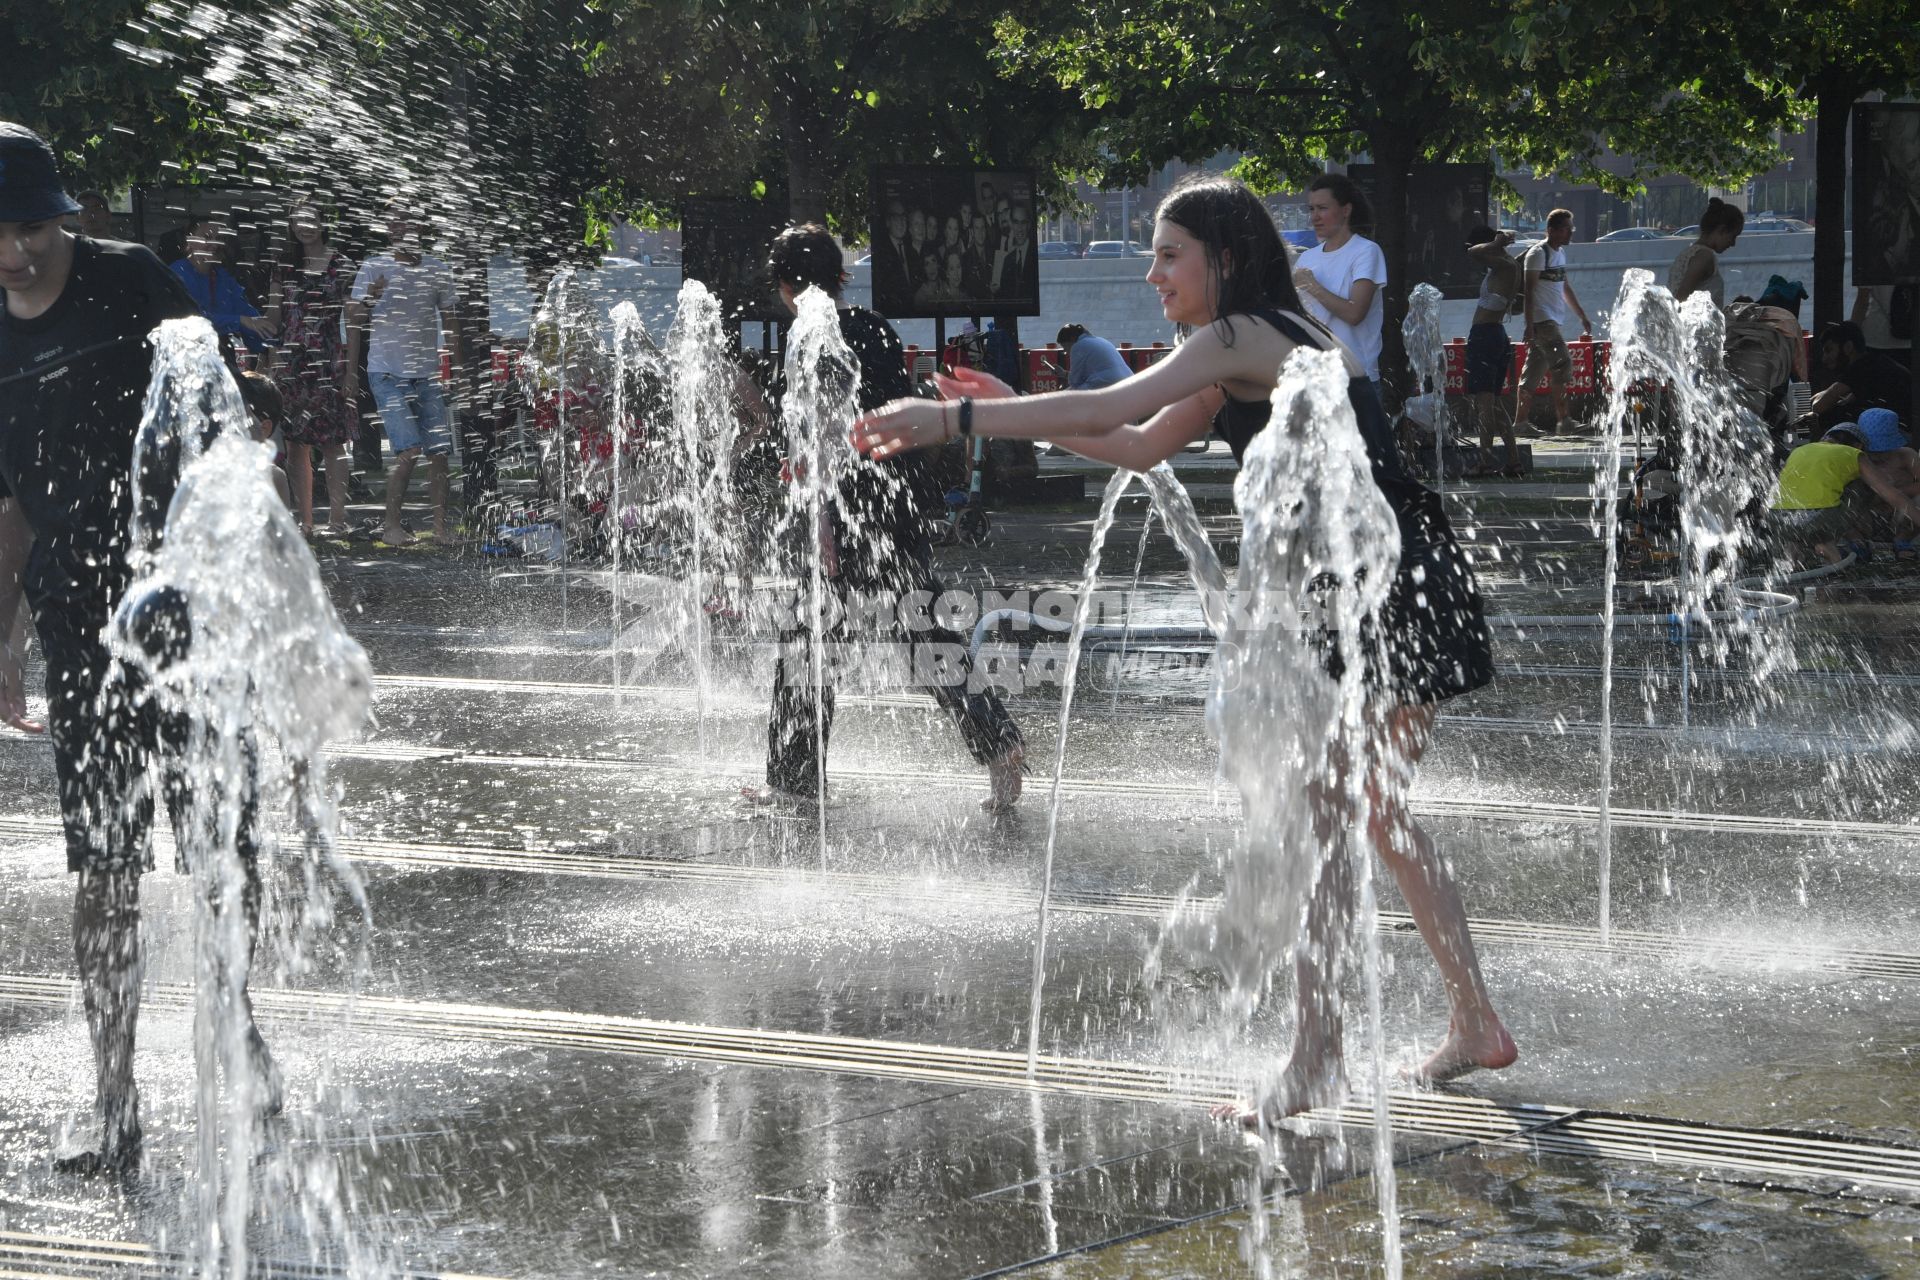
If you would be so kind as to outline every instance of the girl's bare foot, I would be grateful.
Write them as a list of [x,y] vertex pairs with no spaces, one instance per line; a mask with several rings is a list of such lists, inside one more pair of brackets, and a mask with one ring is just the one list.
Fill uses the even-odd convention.
[[1022,792],[1024,771],[1024,750],[1016,744],[988,765],[990,794],[982,803],[982,808],[994,813],[1008,812],[1015,806]]
[[1232,1121],[1249,1130],[1272,1126],[1287,1118],[1320,1108],[1337,1105],[1345,1099],[1347,1091],[1343,1073],[1337,1061],[1329,1065],[1316,1068],[1298,1067],[1291,1062],[1271,1088],[1253,1104],[1237,1102],[1217,1104],[1209,1108],[1209,1115],[1216,1120]]
[[1512,1065],[1518,1058],[1517,1046],[1502,1024],[1495,1020],[1468,1033],[1461,1030],[1457,1022],[1450,1022],[1447,1035],[1441,1046],[1412,1074],[1413,1083],[1423,1086],[1441,1084],[1481,1069],[1497,1070]]
[[820,800],[816,793],[801,793],[771,786],[744,786],[739,789],[742,803],[757,807],[816,808]]
[[410,544],[416,541],[415,535],[403,528],[395,526],[389,526],[383,529],[380,540],[390,546],[401,546]]

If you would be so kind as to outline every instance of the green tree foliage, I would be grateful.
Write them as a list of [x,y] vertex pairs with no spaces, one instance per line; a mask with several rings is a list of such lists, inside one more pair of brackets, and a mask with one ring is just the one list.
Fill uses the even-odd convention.
[[475,5],[453,0],[293,0],[256,15],[189,10],[182,0],[154,0],[176,25],[199,24],[212,51],[205,72],[184,81],[206,119],[216,121],[247,169],[292,192],[316,192],[370,219],[384,200],[397,197],[472,248],[580,237],[580,195],[606,179],[591,137],[585,63],[594,39],[594,15],[582,0],[497,0]]
[[217,131],[208,127],[180,82],[201,68],[202,42],[155,19],[146,0],[64,0],[60,3],[11,9],[0,89],[0,118],[33,127],[55,147],[69,183],[110,189],[157,175],[163,164],[191,166],[222,146]]
[[71,0],[41,9],[34,22],[20,26],[23,52],[0,81],[0,115],[37,127],[62,151],[75,182],[206,182],[264,187],[291,197],[311,193],[367,221],[390,196],[401,195],[467,246],[580,240],[586,219],[581,196],[604,186],[607,175],[593,139],[586,66],[603,20],[584,0],[371,0],[225,1],[217,6],[184,0]]
[[829,219],[853,234],[865,229],[866,169],[876,163],[1031,165],[1039,171],[1042,201],[1063,201],[1073,174],[1091,165],[1086,116],[1074,97],[1046,76],[1010,74],[997,50],[995,23],[1004,6],[977,0],[813,0],[619,0],[617,33],[593,66],[596,96],[615,169],[630,194],[665,207],[681,194],[744,195],[758,191],[785,192],[793,218]]
[[1794,92],[1801,109],[1816,123],[1816,190],[1813,319],[1817,327],[1845,315],[1843,270],[1849,124],[1854,102],[1873,92],[1901,95],[1920,87],[1920,6],[1912,0],[1838,0],[1830,5],[1758,7],[1756,20],[1740,24],[1729,33],[1745,62],[1765,69],[1775,82]]
[[[1437,0],[1419,6],[1348,0],[1097,0],[1089,7],[1036,11],[1031,20],[1008,26],[1008,56],[1019,65],[1046,70],[1102,114],[1108,181],[1137,181],[1161,162],[1237,149],[1246,155],[1241,173],[1261,187],[1301,183],[1325,162],[1366,152],[1379,167],[1376,235],[1388,260],[1386,341],[1394,373],[1408,280],[1404,175],[1416,161],[1503,159],[1625,193],[1654,169],[1720,181],[1757,171],[1771,160],[1771,131],[1791,117],[1792,99],[1779,85],[1750,74],[1718,33],[1724,9],[1667,0],[1600,5],[1542,4],[1526,0]],[[1618,175],[1600,164],[1609,151],[1637,156],[1639,169]]]

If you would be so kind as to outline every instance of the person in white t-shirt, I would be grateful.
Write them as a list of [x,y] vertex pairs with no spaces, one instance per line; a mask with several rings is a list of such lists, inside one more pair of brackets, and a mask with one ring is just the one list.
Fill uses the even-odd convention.
[[1383,289],[1387,280],[1385,257],[1377,244],[1358,232],[1359,228],[1371,229],[1371,209],[1353,180],[1341,174],[1325,174],[1310,183],[1308,198],[1309,222],[1320,244],[1299,254],[1293,276],[1304,306],[1358,359],[1377,388],[1380,378],[1379,362],[1383,343]]
[[1563,332],[1571,311],[1580,315],[1583,339],[1591,335],[1590,321],[1567,278],[1566,248],[1574,233],[1573,213],[1565,209],[1554,209],[1547,218],[1545,239],[1527,252],[1523,260],[1525,298],[1524,335],[1527,353],[1516,403],[1516,424],[1527,423],[1534,391],[1543,373],[1547,377],[1556,417],[1556,431],[1564,432],[1572,425],[1567,412],[1566,387],[1572,370],[1571,355]]
[[[1859,286],[1848,318],[1862,328],[1868,349],[1878,351],[1910,368],[1914,303],[1914,285],[1898,286]],[[1905,290],[1904,296],[1896,290]]]
[[401,524],[401,513],[413,466],[423,452],[427,457],[434,541],[447,540],[448,465],[453,441],[449,408],[438,381],[442,338],[456,368],[461,364],[453,274],[445,263],[419,251],[415,227],[402,207],[388,209],[389,253],[372,256],[361,266],[350,291],[350,361],[357,360],[362,331],[370,329],[367,376],[396,461],[388,471],[383,541],[399,546],[416,540]]

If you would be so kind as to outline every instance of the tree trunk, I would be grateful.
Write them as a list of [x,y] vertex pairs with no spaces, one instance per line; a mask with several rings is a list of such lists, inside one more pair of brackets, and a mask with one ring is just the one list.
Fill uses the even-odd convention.
[[804,69],[789,71],[785,78],[790,90],[780,104],[780,124],[788,178],[789,215],[795,223],[815,222],[824,224],[826,220],[828,179],[822,157],[827,126],[817,110],[816,96]]
[[1379,369],[1390,411],[1406,396],[1416,392],[1407,363],[1402,328],[1412,284],[1407,238],[1407,199],[1411,163],[1417,147],[1406,130],[1379,125],[1368,134],[1375,167],[1375,225],[1371,235],[1383,252],[1388,278],[1383,297],[1383,344]]
[[1813,305],[1812,331],[1817,334],[1827,324],[1845,319],[1847,312],[1845,286],[1845,206],[1847,187],[1848,130],[1855,89],[1850,80],[1831,75],[1816,84],[1816,204],[1812,299]]

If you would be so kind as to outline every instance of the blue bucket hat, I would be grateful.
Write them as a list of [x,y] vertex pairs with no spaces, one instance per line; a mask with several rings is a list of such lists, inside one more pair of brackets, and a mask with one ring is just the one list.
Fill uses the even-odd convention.
[[16,123],[0,121],[0,222],[36,222],[60,217],[80,210],[80,205],[66,194],[61,183],[54,153],[45,141],[30,129]]
[[1904,447],[1907,443],[1906,433],[1901,429],[1897,414],[1891,409],[1878,407],[1865,410],[1859,415],[1858,424],[1868,450],[1874,452],[1887,451]]

